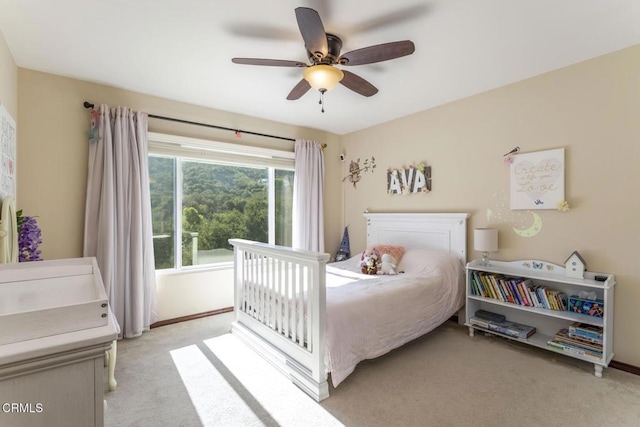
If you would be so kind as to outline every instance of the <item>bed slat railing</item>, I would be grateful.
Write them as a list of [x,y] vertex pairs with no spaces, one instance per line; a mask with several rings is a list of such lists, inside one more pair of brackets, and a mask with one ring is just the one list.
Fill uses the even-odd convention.
[[235,318],[232,331],[273,363],[284,357],[284,367],[278,366],[281,370],[292,369],[288,373],[297,385],[319,401],[329,396],[324,363],[325,340],[326,286],[326,264],[330,258],[328,254],[301,250],[238,239],[229,239],[230,243],[234,246]]

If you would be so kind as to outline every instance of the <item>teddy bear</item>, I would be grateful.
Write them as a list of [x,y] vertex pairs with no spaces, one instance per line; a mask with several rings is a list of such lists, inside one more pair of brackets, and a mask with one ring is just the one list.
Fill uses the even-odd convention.
[[397,274],[396,270],[397,266],[397,263],[395,259],[392,255],[386,253],[381,256],[381,260],[379,270],[378,268],[377,274],[385,275],[393,275]]
[[363,253],[361,257],[360,267],[363,274],[377,274],[379,266],[379,258],[378,254],[376,250],[372,248],[367,248]]

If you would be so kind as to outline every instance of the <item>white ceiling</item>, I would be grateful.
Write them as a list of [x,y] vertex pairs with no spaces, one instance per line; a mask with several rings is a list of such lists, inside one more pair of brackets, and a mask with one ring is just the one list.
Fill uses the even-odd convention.
[[[198,105],[343,134],[358,130],[640,43],[640,0],[406,0],[384,1],[359,0],[229,1],[195,0],[0,0],[0,28],[18,66],[108,85]],[[382,63],[349,67],[351,71],[373,83],[380,92],[369,99],[340,86],[325,95],[326,114],[320,112],[318,92],[310,91],[298,101],[286,101],[287,94],[301,78],[302,69],[238,65],[231,63],[231,57],[250,57],[307,61],[294,12],[296,6],[312,7],[320,13],[326,31],[339,35],[344,41],[342,52],[387,42],[409,39],[417,46],[413,55]],[[100,98],[88,100],[100,104]]]

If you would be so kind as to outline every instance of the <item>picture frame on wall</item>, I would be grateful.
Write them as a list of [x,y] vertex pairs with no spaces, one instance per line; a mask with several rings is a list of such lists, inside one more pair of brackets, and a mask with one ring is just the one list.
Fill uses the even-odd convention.
[[564,161],[564,148],[555,149],[514,155],[510,168],[510,206],[511,210],[557,209],[559,203],[565,200],[564,183],[565,166]]
[[6,197],[12,197],[15,201],[16,193],[16,124],[13,118],[0,102],[0,201]]

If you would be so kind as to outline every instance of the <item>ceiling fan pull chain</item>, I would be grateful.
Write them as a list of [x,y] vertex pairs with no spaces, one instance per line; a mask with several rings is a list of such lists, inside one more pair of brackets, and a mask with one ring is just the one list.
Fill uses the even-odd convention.
[[323,98],[324,94],[326,91],[325,89],[320,89],[320,99],[319,103],[321,106],[321,112],[323,113],[325,112],[324,107],[324,102]]

